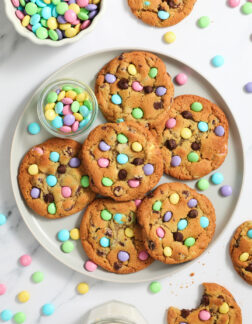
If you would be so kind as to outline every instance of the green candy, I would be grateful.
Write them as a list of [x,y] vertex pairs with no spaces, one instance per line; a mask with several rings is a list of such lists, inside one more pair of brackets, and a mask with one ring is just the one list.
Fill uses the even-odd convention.
[[48,31],[49,36],[53,41],[57,41],[58,39],[58,35],[56,31],[51,29]]
[[108,221],[112,218],[112,214],[107,210],[105,209],[101,211],[101,218],[106,221]]
[[158,73],[158,69],[154,67],[155,68],[151,68],[149,72],[149,77],[154,78],[156,77]]
[[156,293],[160,292],[161,288],[161,284],[159,282],[155,281],[153,281],[149,286],[149,288],[150,292],[155,293]]
[[72,105],[71,103],[71,108],[72,112],[77,113],[79,111],[80,105],[78,101],[73,101]]
[[60,15],[64,15],[64,14],[68,9],[68,4],[65,2],[59,2],[56,7],[56,12]]
[[43,27],[47,27],[47,20],[43,19],[41,19],[40,22],[41,23]]
[[207,188],[208,190],[209,185],[209,181],[206,179],[200,179],[197,183],[197,188],[202,191],[206,190]]
[[188,161],[191,162],[197,162],[199,159],[199,157],[197,153],[195,152],[190,152],[187,156]]
[[14,323],[20,324],[24,323],[26,319],[26,317],[25,313],[21,312],[19,312],[15,314],[13,318],[13,320],[16,322]]
[[48,93],[47,98],[47,102],[50,103],[55,103],[57,100],[58,96],[56,92],[52,91]]
[[19,1],[21,6],[25,7],[26,5],[26,4],[25,0],[21,0]]
[[48,36],[48,30],[44,27],[39,27],[36,31],[36,36],[40,39],[46,39]]
[[103,177],[102,180],[102,184],[107,187],[112,186],[113,185],[113,181],[109,178],[107,177]]
[[81,182],[82,187],[86,188],[89,187],[89,176],[85,175],[83,177],[82,175]]
[[93,108],[92,106],[92,102],[88,100],[86,100],[85,99],[84,104],[91,112]]
[[203,16],[200,18],[199,19],[197,23],[198,27],[203,28],[205,28],[209,26],[210,22],[211,22],[209,17],[207,16]]
[[61,1],[62,0],[52,0],[52,2],[54,5],[58,5]]
[[61,246],[61,250],[65,253],[69,253],[73,251],[74,247],[74,246],[73,242],[69,241],[64,242]]
[[81,12],[87,13],[88,15],[89,11],[85,8],[81,8],[80,11]]
[[117,137],[117,141],[122,144],[124,144],[128,142],[128,138],[123,134],[118,134]]
[[75,87],[77,88],[73,88],[73,92],[74,91],[78,94],[82,93],[83,92],[85,91],[80,87]]
[[194,112],[198,112],[202,110],[203,109],[203,105],[199,102],[193,102],[195,103],[191,104],[191,110],[196,111]]
[[74,88],[70,85],[66,85],[68,84],[62,86],[62,88],[63,91],[69,91],[73,89]]
[[44,279],[44,274],[42,272],[38,271],[36,273],[35,271],[32,275],[32,281],[35,283],[39,283],[43,281]]
[[252,3],[250,2],[245,3],[241,8],[242,12],[242,13],[247,15],[252,13]]
[[192,237],[187,238],[184,242],[184,244],[188,247],[190,247],[194,245],[195,243],[195,239]]
[[38,8],[36,4],[32,2],[28,2],[25,6],[25,10],[27,14],[31,16],[37,13]]
[[77,16],[78,16],[79,19],[83,21],[90,19],[89,18],[88,14],[84,12],[82,12],[80,11]]
[[55,203],[50,203],[48,206],[48,213],[53,215],[56,214],[56,207]]
[[134,108],[132,111],[132,116],[136,119],[141,119],[143,116],[143,112],[141,108]]
[[160,210],[162,206],[162,202],[161,201],[157,201],[153,204],[152,209],[155,211],[160,211]]

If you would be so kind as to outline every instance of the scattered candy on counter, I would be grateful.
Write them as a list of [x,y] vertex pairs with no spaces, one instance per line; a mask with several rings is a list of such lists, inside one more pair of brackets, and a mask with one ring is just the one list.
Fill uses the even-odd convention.
[[248,93],[252,93],[252,82],[248,82],[245,86],[245,91]]
[[85,262],[84,267],[88,272],[92,272],[96,270],[97,268],[97,266],[93,261],[89,260]]
[[211,180],[213,184],[217,185],[222,183],[224,179],[223,175],[221,173],[217,172],[215,173],[211,176]]
[[154,280],[151,284],[150,282],[149,289],[151,293],[156,293],[160,292],[161,288],[161,284],[159,282],[155,281]]
[[8,309],[3,310],[0,314],[0,317],[3,322],[6,322],[12,319],[13,315],[13,313]]
[[0,296],[4,294],[5,294],[6,290],[6,285],[5,284],[1,284],[0,282]]
[[42,314],[46,316],[49,316],[53,314],[55,310],[55,308],[53,304],[49,303],[45,304],[42,307]]
[[182,85],[186,84],[186,83],[188,79],[187,75],[184,73],[180,73],[176,75],[175,80],[178,85]]
[[0,214],[0,226],[5,224],[7,220],[6,216],[4,214]]
[[70,234],[68,230],[64,229],[60,230],[57,234],[57,237],[59,241],[64,242],[69,240],[70,236]]
[[234,8],[240,5],[240,0],[228,0],[228,5],[232,8]]
[[209,26],[211,21],[210,22],[210,18],[207,16],[202,16],[202,17],[198,19],[197,23],[198,27],[203,28],[205,28]]
[[197,188],[202,191],[207,190],[209,186],[209,181],[206,179],[200,179],[197,183]]
[[31,278],[33,279],[31,280],[35,283],[39,283],[43,281],[44,279],[44,273],[41,272],[41,271],[37,271],[33,273]]
[[34,122],[32,124],[31,122],[28,126],[28,131],[31,135],[35,135],[39,133],[40,131],[40,125],[38,123]]
[[36,37],[42,40],[46,39],[50,39],[54,41],[59,41],[65,38],[71,38],[75,36],[84,29],[88,28],[94,18],[98,13],[101,0],[69,0],[33,0],[29,1],[25,0],[10,0],[16,9],[15,13],[17,17],[21,22],[22,26],[25,27],[36,35]]
[[228,185],[225,185],[220,188],[220,193],[223,197],[227,197],[231,195],[232,195],[232,187]]
[[211,64],[215,67],[221,67],[224,63],[224,57],[221,55],[218,55],[214,56],[211,60]]
[[176,39],[176,36],[174,32],[170,31],[168,32],[166,32],[163,37],[163,38],[165,42],[171,44],[169,43],[173,43]]
[[77,290],[79,294],[85,294],[89,291],[89,287],[87,283],[79,283],[77,286]]
[[26,317],[25,313],[21,312],[17,312],[19,313],[14,314],[13,319],[15,323],[20,324],[24,323],[26,321]]
[[30,294],[29,292],[25,290],[26,291],[21,291],[17,296],[17,298],[20,303],[24,303],[28,301],[30,298]]
[[22,266],[26,266],[25,267],[30,265],[32,261],[32,259],[30,255],[24,254],[26,255],[22,255],[19,260],[19,262]]
[[68,241],[64,242],[61,246],[61,250],[65,253],[69,253],[73,251],[74,249],[74,245],[71,241]]
[[243,4],[241,8],[242,13],[246,15],[248,15],[252,13],[252,3],[250,2],[246,2],[248,3]]

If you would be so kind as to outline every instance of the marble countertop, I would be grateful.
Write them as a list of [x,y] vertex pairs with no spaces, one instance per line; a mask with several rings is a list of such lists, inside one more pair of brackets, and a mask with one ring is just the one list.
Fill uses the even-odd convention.
[[[0,227],[0,282],[6,284],[8,290],[5,295],[0,296],[0,311],[5,308],[10,308],[14,312],[23,311],[27,314],[27,324],[42,323],[66,323],[79,324],[87,312],[96,305],[115,299],[135,305],[146,318],[149,324],[165,324],[165,310],[172,305],[184,308],[194,308],[200,300],[202,291],[200,284],[204,282],[216,282],[222,284],[232,292],[242,309],[243,323],[250,324],[252,320],[251,309],[252,290],[234,271],[228,253],[228,244],[235,227],[251,217],[252,145],[251,127],[252,113],[252,95],[244,92],[243,87],[247,82],[252,81],[252,33],[251,16],[244,16],[238,8],[232,9],[228,8],[225,0],[199,0],[190,16],[178,25],[171,28],[157,29],[145,25],[135,19],[127,6],[126,0],[105,0],[107,4],[106,12],[97,25],[94,31],[73,45],[62,48],[54,48],[37,46],[18,35],[5,16],[2,1],[0,3],[0,92],[1,114],[0,143],[1,147],[0,162],[1,177],[0,194],[0,211],[8,216],[7,224]],[[148,283],[134,284],[115,284],[92,280],[72,271],[59,263],[40,246],[24,224],[16,206],[10,183],[9,168],[10,147],[15,126],[25,104],[41,81],[62,65],[83,54],[104,48],[121,47],[127,49],[127,46],[144,47],[156,51],[160,50],[184,61],[200,72],[219,89],[232,111],[239,126],[243,140],[246,165],[244,188],[240,201],[233,216],[216,244],[212,245],[194,264],[189,264],[188,268],[161,281],[162,291],[155,295],[148,293]],[[41,316],[41,305],[50,301],[57,307],[54,315],[50,317]],[[225,65],[218,69],[212,68],[209,62],[215,54],[222,54],[225,58]],[[197,18],[207,14],[211,19],[211,25],[205,31],[196,27]],[[18,265],[18,258],[25,253],[32,254],[33,262],[29,267],[23,268]],[[17,293],[24,289],[28,290],[32,296],[29,302],[21,305],[16,300]],[[42,284],[36,285],[31,282],[30,277],[35,270],[43,271],[46,277]],[[162,42],[162,35],[169,30],[175,31],[177,37],[176,42],[169,45]],[[85,280],[90,286],[90,292],[83,296],[76,294],[76,284]],[[194,277],[190,277],[191,272],[195,273]]]

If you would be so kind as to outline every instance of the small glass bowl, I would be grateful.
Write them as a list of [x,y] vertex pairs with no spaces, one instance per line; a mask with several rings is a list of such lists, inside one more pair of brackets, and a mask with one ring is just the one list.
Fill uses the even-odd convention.
[[[82,135],[88,131],[93,124],[96,118],[98,110],[98,104],[94,93],[91,88],[84,83],[80,81],[68,79],[62,79],[53,82],[46,86],[42,92],[39,98],[37,106],[37,111],[39,119],[43,127],[54,136],[64,138],[73,138]],[[79,129],[75,132],[71,132],[67,133],[63,132],[59,129],[54,127],[46,118],[44,112],[44,108],[47,103],[46,99],[49,92],[54,91],[60,89],[65,85],[69,85],[74,88],[79,87],[83,88],[83,90],[87,92],[90,98],[92,105],[92,110],[90,119],[86,125]]]

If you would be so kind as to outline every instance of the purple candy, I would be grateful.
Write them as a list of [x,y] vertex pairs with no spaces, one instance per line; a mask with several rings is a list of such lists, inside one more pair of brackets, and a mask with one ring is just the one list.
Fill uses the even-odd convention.
[[55,31],[57,32],[58,36],[58,40],[61,40],[63,37],[62,31],[61,30],[57,28]]
[[69,5],[77,2],[74,0],[69,0],[68,2],[68,6]]
[[70,126],[75,122],[75,118],[74,115],[70,114],[69,114],[65,115],[65,116],[63,120],[64,120],[64,125]]
[[180,165],[181,164],[181,160],[180,156],[173,156],[171,160],[171,166],[175,167]]
[[115,82],[116,80],[116,79],[115,75],[107,73],[105,76],[105,81],[111,84]]
[[56,92],[58,94],[62,91],[59,89],[57,89]]
[[36,199],[39,198],[40,194],[40,189],[36,187],[33,187],[31,190],[30,194],[32,198]]
[[178,324],[188,324],[188,322],[181,322]]
[[152,164],[146,164],[145,166],[144,164],[143,170],[146,176],[147,174],[147,176],[153,174],[154,170],[154,168]]
[[110,150],[110,146],[106,143],[103,141],[102,140],[99,144],[99,149],[102,151],[106,151]]
[[91,11],[89,14],[89,19],[92,19],[97,15],[98,11],[99,10],[93,10],[95,11]]
[[80,161],[78,158],[74,157],[70,159],[69,163],[70,167],[75,168],[79,167],[81,162]]
[[230,196],[232,193],[232,187],[228,185],[225,185],[221,187],[220,190],[221,195],[225,197]]
[[157,96],[161,96],[165,95],[165,94],[167,90],[165,87],[158,87],[156,90],[156,94]]
[[248,82],[245,86],[245,91],[249,93],[252,93],[252,82]]
[[197,200],[195,199],[190,199],[187,204],[189,208],[192,208],[197,206]]
[[223,126],[217,126],[214,131],[215,135],[221,137],[225,134],[225,130],[224,130]]
[[118,259],[123,262],[130,260],[129,259],[129,254],[128,253],[124,251],[120,251],[118,254]]
[[97,5],[93,4],[89,4],[84,8],[88,10],[88,11],[92,11],[97,9]]
[[57,18],[58,23],[63,24],[67,22],[64,17],[65,16],[59,15]]
[[170,220],[172,216],[173,215],[171,211],[169,211],[165,213],[163,219],[164,223],[165,222],[171,221]]

